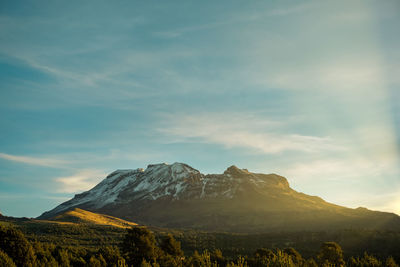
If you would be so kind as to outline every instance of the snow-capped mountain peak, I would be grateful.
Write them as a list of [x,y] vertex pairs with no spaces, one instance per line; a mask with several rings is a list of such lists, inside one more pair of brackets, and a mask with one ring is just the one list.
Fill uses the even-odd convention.
[[154,164],[148,165],[147,169],[144,172],[145,180],[150,183],[160,183],[179,181],[184,178],[189,176],[192,174],[200,174],[200,172],[185,164],[176,162],[171,165],[165,163],[159,164]]
[[232,164],[223,174],[212,174],[204,175],[197,170],[184,163],[176,162],[172,164],[162,163],[149,165],[145,168],[117,170],[108,175],[103,181],[90,190],[77,195],[72,199],[60,205],[48,213],[58,213],[76,207],[80,207],[88,209],[100,209],[111,206],[132,203],[136,201],[151,201],[159,199],[166,201],[202,199],[211,199],[218,198],[233,199],[241,190],[252,188],[255,190],[263,190],[263,188],[270,186],[274,187],[278,184],[284,184],[283,189],[289,189],[286,179],[282,177],[276,178],[275,176],[256,174],[252,173],[245,169],[240,169]]
[[385,225],[398,229],[400,218],[393,214],[386,214],[360,209],[355,210],[339,206],[326,202],[321,198],[300,193],[290,188],[288,182],[284,177],[274,174],[253,173],[245,169],[241,169],[233,165],[228,168],[221,174],[210,174],[204,175],[197,170],[183,163],[177,163],[169,164],[164,163],[149,165],[144,169],[115,170],[91,190],[77,195],[72,199],[41,215],[38,219],[51,219],[64,212],[78,208],[118,217],[147,225],[171,228],[192,228],[216,231],[250,231],[291,230],[295,229],[304,230],[329,229],[333,227],[365,226],[366,228],[378,225]]

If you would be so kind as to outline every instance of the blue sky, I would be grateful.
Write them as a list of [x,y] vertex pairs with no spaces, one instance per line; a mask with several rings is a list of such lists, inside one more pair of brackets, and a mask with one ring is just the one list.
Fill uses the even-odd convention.
[[359,206],[400,213],[399,147],[400,135],[400,3],[392,1],[102,1],[1,1],[0,8],[0,209],[5,215],[33,217],[90,188],[116,169],[146,167],[149,163],[169,162],[184,162],[205,173],[220,173],[233,164],[254,172],[277,173],[286,176],[294,189],[308,194],[320,196],[328,201],[354,208]]

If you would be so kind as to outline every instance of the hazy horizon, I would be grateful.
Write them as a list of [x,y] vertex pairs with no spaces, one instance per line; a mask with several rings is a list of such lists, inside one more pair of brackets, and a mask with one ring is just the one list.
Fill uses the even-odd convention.
[[183,162],[205,173],[221,173],[231,165],[261,173],[276,173],[286,177],[293,189],[307,194],[320,196],[326,201],[353,208],[362,207],[400,214],[400,26],[400,2],[394,1],[253,1],[171,1],[166,2],[146,1],[99,1],[93,2],[1,1],[0,11],[0,210],[4,215],[35,217],[95,185],[116,169],[144,168],[149,164]]

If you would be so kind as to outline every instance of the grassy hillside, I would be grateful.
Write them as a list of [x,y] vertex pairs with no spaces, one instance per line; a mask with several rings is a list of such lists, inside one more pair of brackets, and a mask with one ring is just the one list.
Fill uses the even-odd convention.
[[73,223],[78,224],[91,224],[98,225],[111,226],[121,228],[127,228],[138,225],[135,223],[131,222],[118,218],[112,216],[95,213],[84,210],[83,209],[75,208],[75,209],[65,212],[54,217],[47,221],[48,222],[58,223],[63,224]]
[[58,245],[62,247],[66,247],[70,246],[75,247],[82,247],[90,249],[111,245],[116,246],[120,243],[123,237],[126,232],[125,228],[104,225],[90,224],[82,224],[69,222],[49,221],[45,221],[29,219],[23,219],[4,217],[0,219],[0,225],[13,225],[20,229],[30,241],[36,241]]

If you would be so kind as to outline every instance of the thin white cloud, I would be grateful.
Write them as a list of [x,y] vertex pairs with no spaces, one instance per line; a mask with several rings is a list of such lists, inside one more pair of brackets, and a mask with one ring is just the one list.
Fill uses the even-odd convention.
[[300,89],[324,91],[343,91],[348,93],[373,92],[383,88],[384,84],[384,80],[382,77],[381,63],[377,61],[363,62],[348,61],[337,64],[332,62],[325,64],[315,64],[307,66],[304,66],[300,69],[295,69],[285,68],[278,72],[272,71],[264,78],[260,77],[259,82],[271,86],[288,89]]
[[91,71],[85,71],[83,74],[82,70],[78,71],[63,70],[62,67],[48,61],[47,63],[43,63],[39,60],[31,56],[24,56],[18,55],[14,57],[30,67],[39,70],[63,80],[64,85],[66,84],[79,85],[83,87],[89,87],[98,86],[99,82],[104,82],[109,80],[107,71],[99,72],[99,70],[90,72]]
[[57,168],[65,168],[67,164],[71,163],[65,160],[50,158],[37,157],[25,156],[20,156],[3,153],[0,153],[0,158],[5,160],[22,163],[32,165],[42,166],[46,167]]
[[105,178],[106,174],[105,172],[97,170],[81,170],[70,176],[58,177],[54,179],[59,185],[58,192],[69,193],[75,193],[85,191],[90,189],[96,185],[100,181]]
[[172,142],[180,142],[195,141],[208,143],[219,144],[229,148],[239,147],[266,154],[275,154],[287,151],[315,152],[329,150],[343,150],[344,148],[335,143],[331,138],[327,137],[309,136],[297,134],[286,133],[279,133],[277,128],[283,123],[261,119],[254,116],[239,114],[228,114],[206,113],[207,114],[189,115],[178,116],[180,115],[166,116],[164,126],[158,130],[168,136]]
[[301,4],[297,5],[293,5],[285,8],[276,8],[269,11],[267,11],[267,15],[272,16],[283,16],[292,15],[297,13],[301,13],[305,11],[309,10],[315,7],[315,2],[310,2]]
[[247,14],[243,14],[243,10],[240,10],[240,13],[235,13],[234,15],[221,18],[219,21],[208,23],[183,27],[166,31],[154,32],[153,35],[157,37],[170,39],[171,38],[175,38],[187,33],[191,33],[203,30],[208,30],[229,25],[236,25],[239,23],[243,23],[260,20],[270,16],[285,16],[303,12],[312,8],[313,8],[315,3],[308,3],[304,4],[294,5],[286,8],[275,8],[264,11],[251,12]]
[[359,182],[364,180],[364,179],[378,176],[382,174],[392,174],[397,171],[397,165],[394,158],[390,159],[381,158],[380,160],[376,157],[372,158],[351,156],[346,158],[343,154],[341,158],[330,158],[320,159],[308,162],[296,163],[281,171],[284,175],[293,179],[300,183],[315,182],[316,178],[320,181],[345,181],[350,179],[353,181],[357,180]]
[[[43,195],[33,194],[33,195],[17,193],[9,193],[1,192],[0,195],[0,199],[26,199],[27,197],[31,197],[37,199],[46,199],[53,200],[57,201],[62,202],[69,200],[71,198],[64,196],[59,196]],[[0,212],[1,214],[1,209]]]

